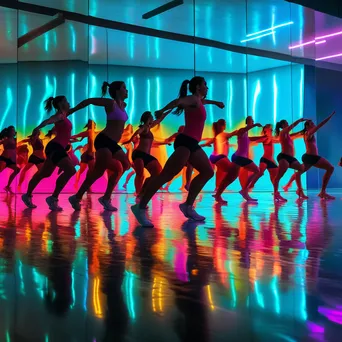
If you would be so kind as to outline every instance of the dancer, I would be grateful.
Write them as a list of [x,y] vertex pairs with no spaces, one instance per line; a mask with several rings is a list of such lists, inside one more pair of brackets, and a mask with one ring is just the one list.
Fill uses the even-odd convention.
[[40,130],[36,130],[35,134],[30,135],[27,139],[22,140],[19,144],[24,143],[28,143],[32,146],[33,151],[28,160],[28,162],[22,170],[20,176],[19,181],[18,188],[19,192],[21,190],[21,186],[24,180],[27,173],[33,166],[37,167],[38,171],[40,170],[45,160],[44,150],[44,146],[43,142],[40,138],[41,131]]
[[[293,141],[289,132],[300,123],[308,120],[303,118],[302,118],[295,121],[290,126],[286,120],[282,120],[276,124],[275,132],[277,138],[278,136],[281,146],[281,153],[278,154],[277,159],[279,166],[278,172],[275,178],[273,183],[274,191],[274,201],[288,201],[281,196],[278,189],[279,187],[279,182],[286,172],[289,167],[297,171],[304,171],[304,165],[300,164],[298,160],[294,156],[294,146]],[[299,184],[298,191],[298,195],[301,197],[305,196],[302,189]]]
[[239,192],[245,200],[250,201],[258,201],[250,197],[248,193],[249,185],[253,184],[254,180],[258,177],[259,172],[259,168],[252,160],[248,158],[250,141],[253,139],[248,136],[248,131],[256,127],[262,127],[260,123],[255,124],[253,119],[250,115],[246,119],[246,126],[234,132],[234,135],[237,135],[238,145],[237,151],[232,155],[232,163],[226,165],[227,170],[229,167],[229,170],[227,174],[221,182],[214,197],[218,203],[226,204],[227,202],[222,198],[222,194],[225,189],[238,177],[240,169],[243,168],[247,170],[253,174],[248,177],[246,182],[242,186],[242,188]]
[[75,185],[74,184],[75,189],[78,189],[79,180],[83,172],[88,168],[88,173],[92,171],[94,167],[95,163],[95,149],[94,144],[96,132],[95,133],[96,124],[93,120],[89,119],[86,125],[84,126],[87,130],[71,137],[71,139],[76,139],[81,138],[80,142],[86,137],[88,141],[87,144],[81,148],[77,148],[75,149],[81,149],[82,153],[81,155],[80,168],[76,174]]
[[[301,175],[307,171],[312,167],[315,167],[326,171],[323,177],[321,190],[318,196],[323,199],[335,199],[335,197],[330,195],[326,193],[326,189],[329,181],[334,170],[334,167],[324,158],[318,155],[318,149],[316,141],[315,133],[321,128],[335,115],[335,111],[320,123],[316,126],[311,119],[306,121],[304,125],[303,136],[306,148],[306,152],[302,155],[302,160],[304,164],[304,171],[297,172],[293,175],[288,183],[284,188],[284,189],[288,190],[294,181],[297,179],[297,185],[299,185],[297,192],[298,196],[303,198],[303,191],[299,191],[302,189],[301,182]],[[304,198],[308,198],[305,195]]]
[[[229,149],[229,139],[234,136],[238,134],[239,130],[236,130],[230,133],[225,132],[226,126],[226,122],[224,119],[220,119],[213,123],[212,127],[214,135],[214,138],[210,139],[206,139],[206,143],[201,146],[204,147],[214,145],[214,150],[209,159],[212,164],[217,167],[216,176],[219,180],[219,185],[230,170],[232,166],[230,160],[228,159]],[[221,195],[217,197],[213,195],[218,202],[224,204],[228,203],[222,199]]]
[[259,171],[258,177],[254,181],[250,186],[250,189],[254,188],[256,183],[264,174],[265,170],[267,170],[269,174],[271,182],[273,183],[278,172],[278,166],[274,159],[274,143],[280,142],[278,141],[280,140],[273,136],[273,129],[271,124],[266,124],[262,130],[262,135],[259,140],[263,145],[264,152],[262,157],[260,158]]
[[32,135],[36,136],[39,130],[45,126],[54,124],[54,132],[55,136],[46,146],[45,151],[46,159],[41,168],[35,174],[29,182],[27,192],[22,195],[22,200],[28,208],[37,208],[32,202],[32,193],[37,186],[43,179],[51,176],[56,168],[57,167],[63,171],[57,179],[56,181],[55,188],[51,196],[47,197],[46,200],[50,210],[55,211],[59,211],[63,209],[58,206],[58,198],[60,193],[71,178],[76,172],[75,168],[66,151],[66,149],[70,141],[72,128],[72,124],[68,117],[76,111],[70,109],[70,105],[65,96],[49,97],[45,102],[45,109],[49,114],[54,108],[56,113],[44,121],[34,129]]
[[[142,226],[153,227],[153,225],[146,217],[145,209],[148,203],[153,196],[163,185],[169,181],[183,169],[187,162],[200,172],[191,182],[187,199],[185,203],[180,204],[180,209],[185,216],[196,221],[202,221],[206,219],[194,210],[193,206],[195,199],[209,179],[213,177],[213,171],[211,165],[207,156],[199,144],[201,140],[206,118],[206,111],[204,105],[208,104],[212,104],[216,105],[220,108],[225,108],[223,103],[205,99],[208,89],[206,81],[203,77],[195,76],[190,81],[186,80],[183,82],[180,89],[179,98],[174,100],[155,114],[159,116],[171,109],[176,108],[175,114],[181,114],[184,110],[185,114],[185,128],[182,134],[178,135],[174,143],[175,150],[166,163],[160,175],[155,178],[154,182],[150,182],[139,204],[134,205],[131,209],[139,222]],[[188,96],[188,85],[192,95]]]
[[9,177],[6,187],[4,189],[7,193],[14,194],[11,188],[11,184],[15,178],[18,173],[20,172],[20,168],[16,164],[16,132],[14,126],[10,126],[0,131],[0,145],[3,145],[3,151],[0,157],[0,173],[7,168],[14,170]]
[[114,211],[118,210],[111,205],[111,195],[114,188],[124,171],[128,170],[130,166],[128,158],[122,149],[118,144],[121,138],[128,116],[125,110],[126,105],[125,100],[128,96],[128,92],[125,83],[121,81],[116,81],[112,83],[104,82],[102,88],[102,95],[105,96],[108,88],[111,99],[105,98],[91,98],[83,101],[74,108],[75,112],[90,105],[94,105],[104,107],[107,117],[107,121],[105,129],[98,134],[94,142],[96,153],[94,169],[87,176],[77,193],[68,199],[74,210],[80,210],[80,202],[85,192],[91,187],[93,183],[103,175],[107,169],[113,172],[108,179],[107,188],[104,195],[98,199],[105,210]]
[[[162,122],[171,110],[170,110],[163,113],[158,119],[154,120],[150,111],[144,112],[141,117],[139,129],[135,131],[131,138],[127,141],[122,143],[124,145],[132,142],[135,137],[139,135],[140,139],[138,147],[133,151],[132,156],[133,163],[136,174],[135,181],[136,194],[138,199],[142,196],[148,183],[160,174],[162,168],[158,160],[150,154],[152,145],[164,145],[169,142],[162,142],[160,143],[154,142],[154,136],[150,129]],[[144,168],[150,173],[150,177],[144,180]]]
[[131,143],[123,145],[126,149],[126,154],[131,166],[132,170],[127,174],[126,179],[123,185],[123,187],[126,191],[127,190],[127,186],[130,180],[135,173],[135,169],[134,171],[132,156],[133,152],[137,147],[139,143],[139,139],[137,136],[132,139]]

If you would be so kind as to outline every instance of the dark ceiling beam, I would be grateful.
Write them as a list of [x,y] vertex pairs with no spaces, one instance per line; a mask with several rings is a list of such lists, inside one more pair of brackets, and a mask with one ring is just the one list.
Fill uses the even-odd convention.
[[53,29],[65,23],[65,19],[63,15],[64,14],[58,14],[56,17],[47,23],[41,26],[30,31],[22,36],[18,38],[18,48],[35,39]]
[[342,65],[335,64],[323,61],[317,61],[310,59],[297,57],[286,54],[270,51],[225,43],[208,39],[187,35],[175,33],[124,23],[81,14],[73,12],[65,11],[38,5],[29,4],[24,2],[9,0],[0,0],[0,6],[43,15],[54,16],[59,13],[61,13],[65,19],[89,25],[133,33],[135,34],[144,35],[177,41],[192,44],[221,49],[247,55],[251,55],[286,61],[291,63],[295,63],[331,69],[341,71],[342,69]]
[[184,1],[182,0],[173,0],[150,11],[142,15],[142,18],[145,19],[149,19],[160,14],[161,14],[174,8],[184,4]]

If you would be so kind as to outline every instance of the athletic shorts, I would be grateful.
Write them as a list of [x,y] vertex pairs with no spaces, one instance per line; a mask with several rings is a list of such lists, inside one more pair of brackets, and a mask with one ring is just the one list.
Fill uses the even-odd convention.
[[118,143],[111,139],[106,135],[103,133],[99,133],[95,139],[94,144],[96,151],[100,150],[98,149],[106,148],[110,150],[113,156],[115,154],[122,149],[118,144]]
[[277,168],[278,166],[272,161],[264,157],[263,157],[260,159],[260,163],[262,163],[266,164],[267,168],[268,169]]
[[136,150],[134,150],[132,154],[132,160],[134,161],[138,159],[142,159],[145,167],[151,162],[157,160],[156,158],[151,155],[146,153],[142,151]]
[[202,148],[199,146],[199,142],[195,139],[189,136],[183,134],[179,134],[176,138],[174,143],[174,147],[175,151],[178,147],[185,147],[190,150],[191,154],[192,153]]
[[9,158],[4,157],[0,156],[0,162],[5,162],[7,167],[12,165],[16,165],[16,162],[13,161]]
[[282,153],[279,153],[277,157],[277,161],[283,160],[283,159],[287,161],[290,165],[295,162],[299,162],[298,161],[295,157]]
[[314,165],[322,158],[318,155],[305,154],[307,153],[303,154],[302,158],[302,162],[307,165]]
[[245,157],[239,156],[238,156],[234,153],[232,156],[232,162],[239,166],[243,167],[248,165],[252,163],[253,161],[250,159]]
[[68,157],[68,155],[65,148],[57,142],[52,141],[48,143],[45,149],[45,152],[47,159],[51,160],[53,163],[53,164],[57,165],[61,160],[67,157]]
[[94,156],[88,153],[89,152],[84,152],[81,156],[81,163],[83,163],[87,164],[91,161],[94,160]]
[[36,155],[31,154],[28,160],[28,163],[35,164],[33,165],[38,165],[42,163],[44,163],[45,159],[37,157]]
[[211,155],[209,158],[210,162],[213,164],[215,164],[220,160],[227,157],[225,156],[227,155],[221,154],[217,155]]

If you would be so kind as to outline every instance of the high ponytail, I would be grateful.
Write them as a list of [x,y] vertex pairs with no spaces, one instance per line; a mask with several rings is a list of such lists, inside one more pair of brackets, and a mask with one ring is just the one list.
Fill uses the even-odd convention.
[[49,97],[48,99],[44,101],[44,110],[48,112],[49,114],[52,111],[53,107],[54,97]]
[[278,136],[279,136],[280,132],[281,127],[282,128],[284,121],[285,120],[280,120],[282,121],[277,122],[275,128],[275,135]]
[[212,128],[214,135],[215,138],[218,134],[218,122],[216,121],[212,124]]
[[[190,83],[190,81],[188,80],[184,80],[181,85],[179,92],[179,94],[178,98],[183,98],[187,96],[188,94],[188,86]],[[180,107],[178,107],[174,112],[173,114],[178,115],[180,115],[184,110],[184,108]]]
[[110,86],[108,82],[104,81],[106,82],[103,82],[101,89],[102,93],[102,97],[106,96],[107,92],[107,90]]

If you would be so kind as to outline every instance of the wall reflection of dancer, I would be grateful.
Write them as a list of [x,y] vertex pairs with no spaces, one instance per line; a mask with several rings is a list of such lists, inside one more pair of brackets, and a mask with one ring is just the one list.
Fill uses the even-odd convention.
[[21,186],[23,182],[28,171],[35,165],[39,172],[45,160],[44,147],[43,141],[40,138],[41,131],[39,130],[38,130],[31,135],[26,139],[25,139],[18,143],[19,144],[24,143],[28,143],[32,146],[33,151],[28,160],[28,162],[22,170],[20,176],[18,187],[19,192],[21,190]]
[[259,172],[259,168],[252,160],[248,158],[250,141],[253,139],[248,136],[248,131],[256,127],[263,127],[258,123],[255,124],[253,119],[250,115],[246,119],[246,126],[238,130],[236,134],[237,135],[238,145],[237,151],[232,155],[232,162],[230,165],[229,170],[227,174],[223,180],[222,180],[216,193],[214,196],[217,201],[221,203],[227,203],[221,197],[224,190],[237,178],[239,174],[240,168],[244,168],[252,173],[248,178],[247,182],[243,183],[240,193],[246,201],[258,201],[250,197],[248,193],[249,185],[253,183],[258,176]]
[[[281,196],[278,189],[279,187],[279,182],[286,172],[289,167],[297,171],[304,171],[304,165],[301,165],[298,160],[294,156],[294,144],[292,138],[290,134],[291,130],[299,124],[299,123],[307,121],[306,119],[302,118],[297,120],[292,124],[290,126],[286,120],[282,120],[276,124],[276,128],[275,129],[276,135],[279,139],[281,146],[281,153],[278,154],[277,159],[279,164],[279,168],[278,173],[274,180],[273,184],[274,190],[274,201],[288,201]],[[300,194],[304,194],[302,189],[298,189]]]
[[[225,132],[226,126],[226,122],[224,119],[220,119],[216,122],[214,122],[212,128],[213,128],[214,138],[208,139],[206,143],[201,146],[210,146],[213,144],[214,149],[213,152],[210,156],[209,160],[217,169],[216,173],[217,173],[216,177],[221,180],[220,183],[221,183],[232,166],[230,160],[228,159],[229,149],[229,139],[233,136],[238,135],[238,129],[230,133]],[[228,203],[222,199],[221,195],[218,196],[214,195],[216,201],[220,203]]]
[[[167,191],[169,191],[169,188],[173,181],[179,177],[182,176],[182,185],[180,189],[178,190],[184,191],[188,191],[189,189],[193,171],[193,167],[188,163],[187,164],[172,180],[168,182],[164,188],[162,188],[162,190]],[[180,126],[177,132],[172,135],[168,138],[165,140],[169,142],[169,143],[173,143],[179,134],[181,134],[184,130],[185,126]]]
[[[170,111],[164,113],[158,118],[154,121],[151,112],[146,111],[141,116],[139,129],[135,131],[131,138],[122,144],[131,143],[134,138],[139,135],[140,138],[138,147],[132,152],[132,157],[134,168],[136,172],[135,183],[137,198],[140,198],[143,194],[146,187],[149,182],[154,180],[154,178],[160,174],[162,168],[158,160],[150,154],[151,150],[153,144],[160,145],[164,145],[168,143],[166,142],[158,143],[154,141],[154,136],[150,129],[161,123],[170,112]],[[144,180],[144,168],[150,173],[150,177]]]
[[326,189],[331,176],[335,168],[324,158],[318,155],[318,149],[315,136],[314,134],[321,128],[335,115],[335,111],[319,124],[316,126],[313,121],[309,120],[305,122],[304,127],[303,136],[306,147],[306,152],[302,155],[302,160],[304,164],[304,170],[294,174],[288,183],[284,188],[285,191],[289,191],[288,190],[297,177],[297,183],[298,187],[297,194],[301,197],[303,197],[303,194],[301,182],[301,175],[312,167],[315,167],[326,171],[323,177],[321,192],[317,195],[323,199],[334,199],[336,198],[326,193]]
[[96,124],[93,120],[89,119],[86,125],[84,126],[87,130],[71,137],[72,139],[76,139],[81,138],[81,142],[85,138],[87,138],[87,143],[82,149],[80,164],[80,168],[76,174],[75,185],[74,184],[75,189],[78,189],[79,181],[81,176],[85,171],[88,168],[87,174],[94,169],[95,161],[95,149],[94,144],[96,132],[95,133]]
[[[208,104],[212,104],[216,105],[220,108],[225,108],[223,103],[205,99],[208,89],[206,81],[203,77],[195,76],[190,81],[186,80],[181,85],[179,98],[171,102],[161,110],[157,112],[160,115],[172,109],[177,107],[176,114],[181,114],[184,110],[185,114],[185,128],[183,133],[177,136],[174,144],[175,150],[166,163],[160,175],[156,177],[154,183],[150,182],[139,204],[132,206],[132,211],[141,225],[153,228],[153,224],[146,218],[146,213],[145,209],[148,203],[156,192],[182,170],[185,165],[189,162],[199,173],[191,182],[187,199],[185,203],[180,204],[180,209],[185,216],[194,220],[200,221],[204,221],[205,217],[201,216],[194,210],[193,205],[198,195],[204,186],[213,176],[213,171],[211,165],[207,156],[199,144],[201,140],[206,118],[206,111],[204,105]],[[187,95],[188,85],[192,95]]]
[[8,193],[12,193],[11,185],[17,174],[19,174],[20,170],[16,163],[17,158],[16,143],[16,132],[14,126],[10,126],[0,131],[0,143],[3,147],[3,151],[0,157],[0,173],[7,168],[13,170],[9,177],[6,187],[3,189]]
[[108,88],[111,99],[105,98],[91,98],[83,101],[75,107],[75,111],[80,110],[90,105],[96,105],[104,108],[107,116],[107,121],[105,129],[98,134],[94,142],[96,152],[95,165],[93,171],[89,173],[77,193],[69,198],[69,202],[76,211],[81,209],[80,203],[83,196],[96,181],[108,170],[113,172],[108,179],[107,187],[104,195],[99,198],[99,203],[103,206],[105,210],[114,211],[118,210],[111,205],[111,195],[116,185],[124,171],[128,170],[130,165],[127,156],[118,144],[124,131],[125,124],[128,119],[128,116],[125,110],[126,105],[125,100],[128,96],[128,92],[125,83],[121,81],[115,81],[110,84],[105,81],[102,87],[102,95],[105,96]]
[[68,117],[76,111],[70,109],[70,105],[65,96],[58,96],[56,97],[51,97],[45,101],[45,109],[49,114],[54,108],[57,112],[49,118],[45,120],[38,126],[34,129],[32,135],[38,134],[37,131],[46,126],[54,124],[54,130],[55,136],[46,146],[45,151],[46,159],[41,169],[37,171],[28,184],[28,188],[26,193],[22,195],[22,199],[25,205],[30,208],[37,208],[32,202],[32,194],[34,190],[43,179],[51,176],[56,168],[57,167],[63,171],[57,179],[56,182],[55,188],[51,196],[47,197],[46,201],[51,211],[59,211],[63,209],[58,204],[58,199],[59,195],[76,171],[74,166],[66,151],[66,149],[70,141],[72,128],[72,124]]

